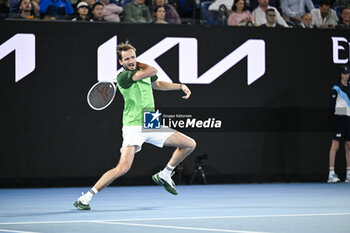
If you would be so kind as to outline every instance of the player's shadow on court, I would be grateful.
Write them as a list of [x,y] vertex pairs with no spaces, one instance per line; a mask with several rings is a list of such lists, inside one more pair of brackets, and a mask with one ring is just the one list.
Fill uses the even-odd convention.
[[78,210],[74,208],[64,211],[54,211],[46,212],[42,211],[34,212],[24,212],[20,214],[16,213],[9,215],[7,214],[3,216],[0,215],[0,217],[27,217],[32,216],[30,217],[39,216],[46,216],[63,215],[75,213],[77,212],[82,213],[92,213],[90,212],[99,213],[118,212],[129,212],[148,211],[152,211],[160,209],[161,208],[151,207],[141,207],[139,208],[117,209],[93,209],[89,211],[86,211]]

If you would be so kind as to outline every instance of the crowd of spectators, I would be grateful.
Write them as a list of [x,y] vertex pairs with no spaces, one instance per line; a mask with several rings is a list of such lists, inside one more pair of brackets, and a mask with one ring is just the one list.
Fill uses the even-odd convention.
[[[193,0],[196,4],[193,5],[194,22],[201,23],[205,22],[205,17],[204,10],[211,12],[225,25],[232,26],[280,27],[317,28],[333,28],[350,29],[350,0],[213,0],[207,9],[200,9],[203,5]],[[0,18],[28,19],[60,20],[114,22],[139,23],[175,24],[188,23],[180,14],[185,11],[181,7],[180,0],[171,0],[171,4],[166,0],[0,0]]]
[[208,7],[208,11],[217,12],[218,17],[222,22],[222,16],[227,15],[226,25],[231,26],[247,26],[270,27],[282,27],[309,28],[335,28],[350,29],[350,0],[216,0]]

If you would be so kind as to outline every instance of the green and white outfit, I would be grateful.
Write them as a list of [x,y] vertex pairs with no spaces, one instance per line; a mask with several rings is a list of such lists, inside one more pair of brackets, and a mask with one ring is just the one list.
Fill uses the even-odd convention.
[[136,152],[139,152],[144,142],[152,144],[159,147],[162,147],[166,139],[176,132],[175,130],[169,131],[168,129],[166,132],[162,131],[152,130],[152,132],[142,132],[143,120],[143,111],[155,111],[155,107],[152,87],[151,82],[157,81],[158,77],[154,76],[135,81],[132,78],[137,71],[138,70],[124,70],[117,75],[117,87],[123,96],[124,100],[123,123],[123,141],[122,148],[128,146],[136,146]]

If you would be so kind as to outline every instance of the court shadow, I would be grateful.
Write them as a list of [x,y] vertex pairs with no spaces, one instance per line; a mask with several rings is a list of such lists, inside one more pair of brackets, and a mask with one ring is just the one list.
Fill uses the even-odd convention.
[[[116,209],[92,209],[91,212],[132,212],[147,211],[151,211],[158,210],[161,208],[155,207],[139,207],[137,208],[132,208]],[[79,211],[78,209],[77,211]]]

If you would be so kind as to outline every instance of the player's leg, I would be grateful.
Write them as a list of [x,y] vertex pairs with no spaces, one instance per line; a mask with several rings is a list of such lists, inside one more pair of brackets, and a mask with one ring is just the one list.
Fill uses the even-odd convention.
[[171,136],[164,142],[164,146],[167,146],[176,147],[176,148],[168,164],[173,167],[175,167],[181,162],[194,150],[196,146],[196,141],[191,138],[179,132],[176,132]]
[[346,120],[346,116],[340,115],[334,115],[333,120],[333,134],[331,147],[329,153],[329,168],[328,183],[335,183],[340,181],[340,180],[335,172],[335,164],[336,154],[339,148],[340,142],[345,140],[346,132],[346,126],[347,122]]
[[94,188],[98,191],[100,191],[106,187],[111,183],[117,178],[127,173],[130,169],[132,165],[134,159],[135,151],[135,146],[129,146],[123,148],[119,162],[116,167],[106,172],[97,182],[94,186]]
[[350,183],[350,117],[348,116],[346,116],[346,124],[345,135],[344,140],[345,138],[345,147],[346,165],[346,176],[345,181],[346,183]]
[[74,205],[77,209],[84,210],[90,210],[89,202],[90,202],[93,196],[94,195],[112,183],[114,180],[128,172],[132,165],[134,159],[135,151],[135,146],[126,146],[128,147],[123,147],[119,162],[118,163],[116,167],[104,173],[100,179],[97,182],[90,191],[80,197],[74,204]]
[[175,167],[182,161],[194,150],[196,146],[196,142],[191,138],[179,132],[176,132],[165,140],[164,146],[169,146],[176,147],[175,151],[174,151],[170,160],[165,168],[160,172],[152,176],[152,178],[158,185],[163,185],[166,190],[172,194],[177,195],[178,193],[175,187],[175,185],[171,178],[171,174]]
[[337,150],[338,152],[340,142],[338,140],[334,140],[333,138],[331,146],[329,153],[329,170],[328,183],[335,183],[339,181],[339,179],[335,173],[334,167],[335,165],[335,161]]
[[346,160],[346,169],[347,169],[345,182],[348,183],[350,183],[350,141],[346,141],[345,144]]
[[340,142],[336,140],[332,140],[332,141],[329,153],[329,167],[333,167],[334,169],[336,155],[337,151],[338,151]]

